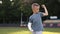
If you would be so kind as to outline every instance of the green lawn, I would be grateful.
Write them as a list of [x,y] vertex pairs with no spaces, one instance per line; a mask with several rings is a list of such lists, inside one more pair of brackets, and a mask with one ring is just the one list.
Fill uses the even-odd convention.
[[[26,28],[14,27],[0,27],[0,34],[31,34],[31,32],[28,32],[30,31]],[[44,28],[43,34],[60,34],[60,28]]]

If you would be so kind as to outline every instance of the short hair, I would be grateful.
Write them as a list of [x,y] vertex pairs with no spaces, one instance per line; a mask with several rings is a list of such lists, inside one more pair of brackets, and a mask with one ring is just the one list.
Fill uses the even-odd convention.
[[32,6],[33,9],[33,6],[39,6],[39,7],[41,6],[37,3],[33,3]]

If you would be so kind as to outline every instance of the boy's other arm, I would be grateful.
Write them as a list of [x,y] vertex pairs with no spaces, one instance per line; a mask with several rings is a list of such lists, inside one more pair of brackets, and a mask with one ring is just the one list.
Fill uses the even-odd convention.
[[31,28],[32,23],[29,22],[28,24],[28,28],[32,33],[33,31],[32,26]]
[[43,16],[47,16],[48,15],[48,11],[45,5],[43,3],[42,8],[44,8],[45,12],[44,11]]

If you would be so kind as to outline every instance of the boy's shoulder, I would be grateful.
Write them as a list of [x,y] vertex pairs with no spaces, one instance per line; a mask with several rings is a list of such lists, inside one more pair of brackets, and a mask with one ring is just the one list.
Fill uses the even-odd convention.
[[32,16],[31,14],[29,18],[33,17]]
[[33,13],[32,15],[28,18],[32,18],[33,17]]

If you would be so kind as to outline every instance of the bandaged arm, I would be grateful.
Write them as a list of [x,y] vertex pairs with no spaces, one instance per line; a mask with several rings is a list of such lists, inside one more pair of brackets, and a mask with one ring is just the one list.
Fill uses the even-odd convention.
[[28,28],[30,31],[34,31],[33,30],[31,26],[33,24],[30,22],[28,22]]

